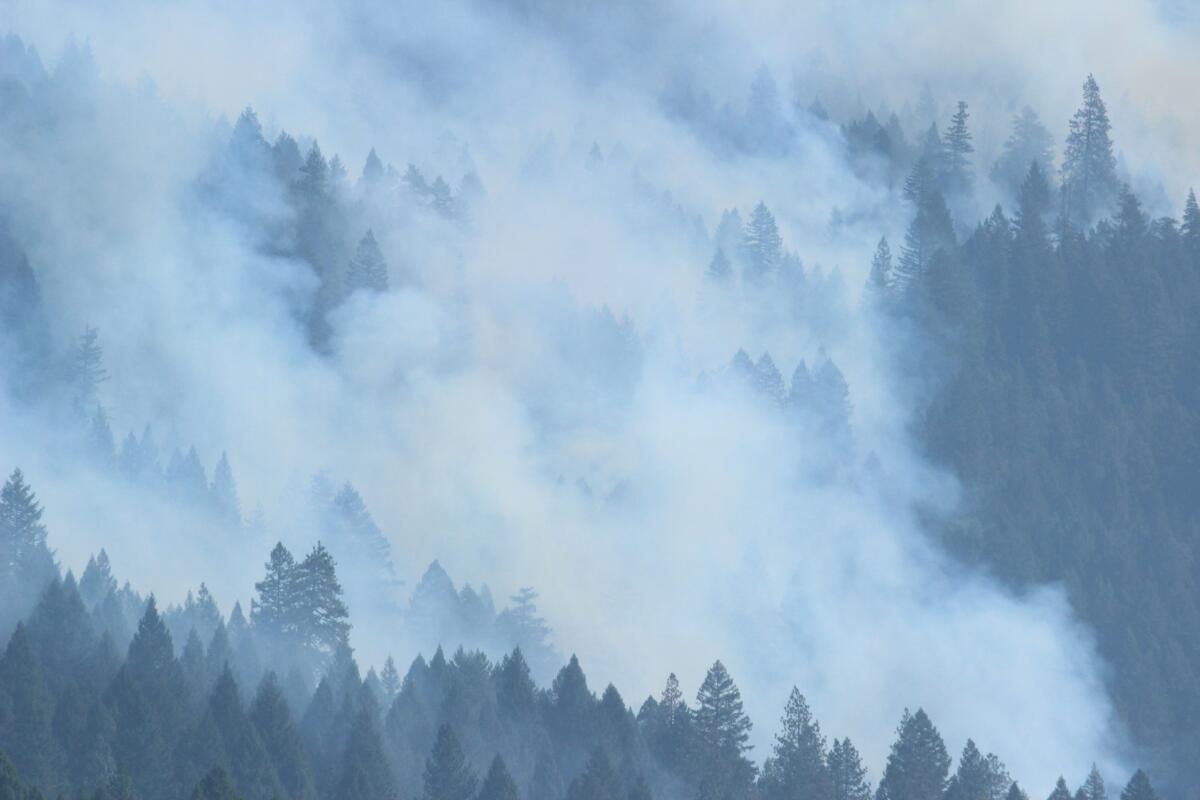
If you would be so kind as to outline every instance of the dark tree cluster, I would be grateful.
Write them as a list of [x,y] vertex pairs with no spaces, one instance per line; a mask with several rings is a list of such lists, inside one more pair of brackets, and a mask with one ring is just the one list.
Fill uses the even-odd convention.
[[[237,606],[226,620],[204,586],[181,606],[160,614],[154,597],[121,599],[104,552],[90,561],[80,581],[54,564],[35,497],[18,471],[7,481],[0,506],[0,553],[32,552],[44,568],[42,584],[25,583],[26,606],[0,657],[0,798],[283,800],[653,800],[653,796],[722,800],[870,800],[872,790],[859,754],[848,738],[827,743],[802,694],[791,691],[771,752],[759,768],[751,757],[751,723],[732,677],[720,660],[712,665],[690,706],[672,674],[660,698],[647,698],[636,715],[611,683],[597,697],[574,655],[546,688],[539,688],[520,646],[493,663],[481,651],[458,648],[450,659],[439,646],[428,661],[418,655],[402,677],[389,657],[381,671],[362,674],[349,645],[349,618],[331,554],[319,544],[299,562],[280,544],[273,549],[248,619]],[[875,800],[1017,800],[1023,796],[999,760],[967,742],[954,773],[943,740],[925,712],[904,713]],[[522,590],[506,624],[546,630],[535,614],[532,590]],[[1147,778],[1138,771],[1122,800],[1156,800]],[[140,618],[131,634],[113,627],[125,602],[139,606]],[[1103,800],[1103,783],[1094,771],[1081,791],[1088,800]],[[171,631],[188,630],[181,647]]]
[[887,311],[895,326],[914,326],[948,372],[910,356],[905,368],[928,377],[929,395],[917,427],[929,455],[953,469],[969,491],[963,511],[939,525],[950,550],[969,562],[985,565],[1017,586],[1062,583],[1076,609],[1097,634],[1102,655],[1115,667],[1109,684],[1122,717],[1136,740],[1166,763],[1183,765],[1182,781],[1200,779],[1194,754],[1200,747],[1196,723],[1200,710],[1200,614],[1195,586],[1200,582],[1200,501],[1193,487],[1200,470],[1200,368],[1194,355],[1200,345],[1200,208],[1189,192],[1180,219],[1148,217],[1138,196],[1118,182],[1107,113],[1095,81],[1088,76],[1080,109],[1071,120],[1058,181],[1049,169],[1051,142],[1031,111],[1022,112],[993,176],[1012,189],[1012,208],[999,208],[960,239],[946,205],[943,184],[914,170],[910,180],[914,217],[896,262],[886,241],[879,243],[865,297]]

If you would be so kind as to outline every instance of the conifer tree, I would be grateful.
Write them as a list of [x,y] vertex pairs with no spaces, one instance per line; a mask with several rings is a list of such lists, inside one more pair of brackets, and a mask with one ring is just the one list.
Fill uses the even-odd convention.
[[695,757],[701,766],[700,785],[701,796],[707,800],[736,800],[747,796],[752,787],[756,770],[746,754],[752,747],[748,744],[751,723],[744,711],[740,693],[723,664],[718,660],[710,668],[698,692],[694,716],[697,753]]
[[401,686],[401,680],[392,657],[390,653],[386,658],[383,670],[381,674],[381,687],[384,693],[384,699],[389,707],[399,693]]
[[830,800],[870,800],[871,794],[870,786],[867,780],[867,771],[861,762],[861,757],[848,737],[839,741],[835,739],[827,756],[827,767],[830,779]]
[[0,800],[27,800],[27,792],[15,766],[10,759],[4,752],[0,750]]
[[1057,780],[1054,788],[1048,798],[1048,800],[1072,800],[1072,795],[1064,779],[1060,776]]
[[211,484],[209,490],[213,505],[221,519],[232,525],[240,525],[241,517],[240,506],[233,474],[226,453],[222,452],[221,456],[214,470]]
[[362,184],[369,188],[373,188],[379,185],[382,181],[385,173],[383,165],[375,150],[372,146],[367,156],[362,170],[361,179]]
[[608,756],[602,748],[597,747],[593,750],[583,773],[574,779],[568,788],[566,795],[567,800],[622,800],[621,784]]
[[106,551],[102,548],[97,555],[90,557],[79,583],[79,591],[85,605],[90,611],[109,594],[116,591],[118,587],[115,579],[112,574],[110,561]]
[[96,328],[88,326],[80,336],[71,353],[70,372],[70,382],[72,389],[72,402],[75,408],[80,411],[95,406],[97,401],[97,391],[100,384],[108,379],[108,375],[103,366],[103,351],[99,341],[99,334]]
[[251,622],[258,633],[279,642],[287,641],[296,634],[297,625],[299,581],[298,567],[292,555],[279,541],[272,550],[265,566],[266,572],[262,581],[255,584],[258,597],[251,602]]
[[[516,784],[501,757],[498,753],[494,758],[481,786],[476,800],[521,800]],[[1131,798],[1128,800],[1149,800],[1149,798]]]
[[[393,800],[396,795],[394,780],[387,762],[372,708],[363,706],[357,713],[352,723],[342,757],[341,771],[337,787],[336,800]],[[452,800],[469,800],[474,788],[473,783],[470,792],[463,796],[454,795]]]
[[235,790],[225,770],[218,766],[212,768],[197,785],[191,795],[191,800],[243,800],[241,795]]
[[1086,780],[1079,790],[1087,800],[1107,800],[1106,787],[1097,767],[1093,765]]
[[944,198],[940,192],[935,191],[926,195],[918,206],[917,212],[907,231],[900,258],[893,273],[893,284],[899,292],[904,292],[925,275],[937,254],[955,245],[953,226]]
[[536,690],[531,673],[519,646],[502,659],[495,672],[497,706],[501,714],[511,719],[529,719],[535,712]]
[[348,610],[342,599],[342,588],[336,576],[335,563],[331,554],[319,542],[297,567],[295,589],[296,607],[300,622],[298,631],[305,646],[317,654],[330,655],[347,640],[350,627]]
[[1115,170],[1116,162],[1110,137],[1111,124],[1096,81],[1090,74],[1083,85],[1083,103],[1070,122],[1062,169],[1068,217],[1078,223],[1087,224],[1112,200],[1118,188]]
[[422,800],[473,800],[477,783],[476,776],[467,763],[458,739],[449,725],[442,725],[438,731],[436,739],[424,769]]
[[778,231],[774,217],[764,203],[760,202],[753,211],[745,232],[745,245],[747,257],[746,269],[744,277],[749,283],[760,283],[777,267],[782,256],[782,241]]
[[893,266],[890,248],[885,237],[881,237],[872,260],[868,281],[868,288],[878,296],[884,296],[891,287]]
[[53,701],[42,670],[24,625],[19,623],[0,659],[0,708],[6,711],[0,717],[0,751],[8,754],[24,779],[32,785],[53,791],[59,788],[62,765],[52,733]]
[[945,137],[943,149],[946,191],[951,194],[964,194],[971,189],[970,156],[974,151],[972,139],[967,123],[969,116],[966,103],[960,100]]
[[388,279],[387,266],[372,230],[368,229],[358,244],[354,257],[350,260],[345,279],[345,289],[347,296],[359,290],[382,292],[388,289]]
[[812,715],[804,697],[793,687],[781,720],[781,729],[776,735],[772,756],[764,763],[762,783],[766,800],[788,800],[799,797],[815,800],[832,800],[832,782],[826,764],[825,743],[819,725]]
[[723,248],[718,246],[706,270],[706,276],[710,279],[718,283],[725,283],[729,281],[732,275],[732,267],[728,258]]
[[1051,174],[1054,159],[1053,138],[1032,109],[1026,106],[1014,117],[1012,131],[1005,143],[1002,154],[993,167],[990,174],[993,181],[1012,196],[1016,196],[1030,168],[1031,163],[1036,163],[1043,176]]
[[1140,769],[1138,769],[1122,791],[1121,796],[1121,800],[1157,800],[1157,795],[1144,771]]
[[1184,240],[1194,259],[1200,259],[1200,204],[1198,204],[1194,190],[1189,191],[1183,215],[1183,222],[1181,229]]
[[287,797],[293,800],[315,800],[316,792],[311,767],[300,736],[296,728],[288,705],[279,686],[275,673],[269,671],[260,684],[249,712],[249,717],[270,758]]
[[209,700],[208,709],[211,714],[229,759],[232,780],[242,795],[249,800],[269,800],[279,794],[282,788],[266,749],[253,724],[245,714],[233,675],[227,664],[217,680]]
[[906,709],[897,731],[898,737],[891,749],[879,789],[888,800],[940,800],[945,790],[951,760],[940,735],[923,710],[919,709],[915,714],[910,714]]

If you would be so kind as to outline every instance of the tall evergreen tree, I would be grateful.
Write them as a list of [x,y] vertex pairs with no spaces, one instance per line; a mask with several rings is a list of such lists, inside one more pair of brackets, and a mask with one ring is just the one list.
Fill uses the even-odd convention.
[[80,411],[94,407],[97,402],[97,391],[100,384],[108,379],[108,375],[103,366],[103,351],[99,341],[98,329],[88,326],[79,338],[71,353],[70,370],[69,378],[72,392],[72,402],[75,408]]
[[827,768],[830,779],[830,797],[834,800],[870,800],[871,790],[867,778],[867,770],[862,764],[860,755],[849,739],[845,738],[839,741],[835,739],[827,756]]
[[319,542],[298,566],[296,576],[296,601],[300,623],[298,627],[302,642],[313,652],[319,655],[328,656],[347,640],[350,628],[348,609],[342,599],[342,588],[337,578],[334,558]]
[[368,229],[360,241],[347,269],[345,284],[345,289],[347,296],[359,290],[382,292],[388,289],[388,273],[386,263],[372,230]]
[[825,743],[818,723],[813,717],[804,697],[793,687],[781,720],[781,729],[776,735],[772,756],[764,763],[761,783],[767,800],[791,800],[796,797],[810,800],[832,800],[832,781],[826,764]]
[[749,795],[755,776],[755,766],[746,755],[752,746],[748,742],[752,724],[744,711],[739,691],[723,664],[718,660],[710,668],[698,692],[696,709],[694,714],[698,763],[701,764],[700,793],[705,800],[735,800]]
[[782,254],[782,241],[774,217],[764,203],[760,202],[753,210],[745,234],[747,260],[745,274],[745,279],[752,283],[762,282],[779,264]]
[[222,452],[221,456],[214,470],[211,484],[209,488],[213,506],[222,520],[231,525],[240,525],[241,517],[240,506],[233,474],[226,453]]
[[1189,190],[1183,215],[1183,222],[1181,229],[1185,242],[1194,258],[1200,259],[1200,204],[1198,204],[1194,190]]
[[[386,759],[380,735],[376,725],[374,708],[364,706],[357,713],[351,725],[342,757],[342,765],[336,793],[336,800],[395,800],[396,789],[391,771]],[[464,796],[452,795],[453,800],[469,800],[471,792]]]
[[274,672],[269,672],[260,684],[249,712],[249,717],[272,762],[287,797],[291,800],[315,800],[316,792],[312,771],[299,734],[295,727],[291,713]]
[[620,781],[608,756],[603,749],[598,747],[592,753],[582,774],[575,778],[568,788],[566,795],[567,800],[623,800]]
[[449,725],[442,725],[438,731],[436,739],[424,769],[422,800],[473,800],[477,783],[477,779],[466,760],[458,739]]
[[991,179],[1011,196],[1017,195],[1032,163],[1036,163],[1043,176],[1051,174],[1054,158],[1053,137],[1032,109],[1026,106],[1014,117],[1012,132],[1006,141],[1001,155],[991,170]]
[[6,752],[12,759],[17,769],[29,784],[53,792],[62,787],[60,757],[52,733],[53,701],[40,665],[23,624],[18,624],[0,660],[0,708],[6,711],[0,714],[0,752]]
[[218,766],[211,769],[196,786],[191,795],[191,800],[242,800],[242,796],[236,791],[225,770]]
[[959,101],[944,140],[944,163],[946,191],[951,194],[960,194],[968,192],[971,188],[970,157],[973,152],[972,137],[967,124],[969,116],[966,102]]
[[1122,791],[1121,796],[1121,800],[1158,800],[1157,795],[1144,771],[1140,769],[1138,769]]
[[892,255],[886,237],[881,237],[872,260],[868,281],[868,289],[878,296],[884,296],[891,287],[892,281]]
[[891,749],[880,785],[880,794],[888,800],[940,800],[945,790],[951,761],[941,737],[923,710],[919,709],[914,715],[906,710],[897,731],[898,737]]
[[[516,784],[502,758],[498,753],[494,758],[481,786],[476,800],[521,800]],[[1152,800],[1149,798],[1123,798],[1123,800]]]
[[299,582],[298,567],[291,553],[279,541],[271,551],[263,580],[254,585],[259,596],[251,602],[251,621],[256,631],[277,642],[288,641],[295,636],[297,625]]
[[1114,197],[1118,188],[1115,170],[1116,162],[1110,137],[1111,124],[1096,81],[1090,74],[1083,85],[1083,103],[1071,120],[1064,155],[1062,170],[1068,218],[1080,223],[1089,223]]

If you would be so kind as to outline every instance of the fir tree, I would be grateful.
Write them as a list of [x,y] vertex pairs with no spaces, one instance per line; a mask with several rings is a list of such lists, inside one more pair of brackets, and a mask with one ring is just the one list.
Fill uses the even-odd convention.
[[1116,162],[1110,137],[1111,124],[1096,81],[1090,74],[1083,85],[1083,103],[1070,122],[1062,169],[1069,218],[1083,224],[1089,223],[1097,213],[1103,209],[1116,193],[1117,183],[1115,172]]
[[521,649],[517,647],[503,658],[495,671],[496,695],[497,705],[501,714],[511,719],[523,720],[531,718],[535,711],[536,695],[536,688],[533,682],[529,667],[525,660]]
[[1053,167],[1054,156],[1052,136],[1032,109],[1026,106],[1014,118],[1012,131],[1005,143],[1002,154],[993,167],[990,174],[993,181],[1012,196],[1017,195],[1032,163],[1036,163],[1042,175],[1049,175]]
[[703,765],[700,781],[702,797],[727,800],[745,797],[751,788],[755,775],[754,764],[745,756],[752,746],[748,744],[751,723],[744,711],[739,691],[722,663],[717,660],[708,671],[697,695],[696,709],[694,713],[697,755]]
[[[342,757],[341,771],[337,787],[336,800],[393,800],[396,795],[394,780],[387,762],[372,708],[363,707],[357,713],[352,723]],[[445,800],[469,800],[474,788],[473,782],[466,795],[447,795]]]
[[473,800],[477,783],[477,779],[466,760],[458,740],[450,726],[442,725],[439,729],[431,754],[426,762],[423,778],[422,800]]
[[358,244],[355,254],[348,266],[345,282],[345,289],[347,296],[359,290],[382,292],[388,289],[388,275],[387,266],[372,230],[368,229]]
[[879,296],[885,295],[891,287],[892,279],[892,255],[886,238],[881,237],[872,260],[868,281],[868,289]]
[[847,737],[839,741],[835,739],[828,754],[826,763],[830,781],[830,800],[870,800],[871,792],[867,777],[867,769],[862,765],[859,753]]
[[274,673],[270,672],[265,676],[260,684],[249,712],[249,717],[270,758],[287,797],[293,800],[315,800],[316,792],[312,772],[302,740],[294,724],[291,713]]
[[1048,800],[1072,800],[1072,795],[1064,779],[1060,776],[1057,780],[1054,788],[1048,798]]
[[191,795],[191,800],[242,800],[242,796],[235,790],[225,770],[218,766],[211,769],[197,785]]
[[239,525],[241,521],[241,512],[235,483],[226,452],[222,452],[221,456],[214,470],[211,484],[209,490],[213,506],[222,520],[232,525]]
[[940,800],[945,790],[951,760],[940,735],[923,710],[919,709],[914,715],[906,710],[897,731],[898,739],[892,746],[879,789],[888,800]]
[[279,541],[271,551],[263,580],[254,585],[259,596],[251,602],[251,620],[256,631],[277,641],[284,641],[295,635],[297,626],[297,610],[299,586],[298,567],[291,553]]
[[53,702],[40,665],[23,624],[18,624],[0,660],[0,707],[7,711],[0,715],[0,752],[8,753],[19,772],[31,784],[52,791],[60,787],[61,765],[52,732]]
[[401,686],[401,681],[392,656],[389,654],[386,659],[381,676],[381,684],[384,694],[384,699],[388,706],[394,701],[400,690]]
[[566,794],[567,800],[621,800],[622,793],[619,779],[608,756],[601,747],[593,750],[583,773],[572,781]]
[[971,189],[970,156],[974,151],[971,135],[967,125],[969,116],[966,102],[959,101],[950,126],[947,130],[943,148],[946,192],[953,194],[964,194]]
[[[477,800],[520,800],[519,792],[515,783],[501,756],[497,754],[494,758],[479,790]],[[1148,798],[1128,798],[1128,800],[1151,800]]]
[[755,283],[761,282],[777,267],[782,256],[782,242],[773,215],[761,201],[754,209],[746,229],[745,238],[747,259],[745,278],[748,282]]
[[781,729],[776,736],[772,755],[764,764],[762,782],[767,800],[788,800],[799,797],[815,800],[832,800],[832,785],[826,763],[825,744],[819,725],[813,717],[803,696],[793,687],[781,720]]
[[1197,202],[1196,196],[1193,190],[1189,190],[1183,215],[1183,223],[1181,227],[1181,233],[1194,259],[1200,259],[1200,206]]
[[319,542],[298,566],[296,574],[296,601],[299,620],[299,633],[304,644],[315,653],[328,655],[333,653],[347,639],[350,627],[348,610],[342,599],[342,589],[336,575],[335,562],[329,552]]
[[1157,795],[1144,771],[1139,768],[1131,778],[1123,790],[1120,796],[1121,800],[1157,800]]
[[103,351],[99,341],[98,329],[88,326],[79,338],[71,353],[70,372],[70,382],[72,389],[72,402],[75,408],[81,411],[96,405],[98,386],[109,378],[103,366]]
[[718,283],[724,283],[728,282],[732,275],[732,267],[727,257],[723,248],[717,247],[711,260],[706,270],[706,276],[710,279]]

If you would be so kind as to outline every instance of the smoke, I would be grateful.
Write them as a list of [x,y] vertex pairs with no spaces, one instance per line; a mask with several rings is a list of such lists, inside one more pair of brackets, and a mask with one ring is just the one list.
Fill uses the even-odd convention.
[[[985,575],[964,571],[926,541],[919,516],[951,512],[960,501],[954,480],[923,461],[907,432],[917,389],[895,371],[895,353],[919,344],[879,321],[858,295],[875,240],[903,231],[905,209],[846,168],[834,127],[795,116],[797,144],[780,158],[728,152],[664,109],[662,94],[684,82],[739,110],[752,75],[765,62],[779,81],[781,113],[821,92],[827,101],[899,108],[928,84],[945,109],[960,96],[972,102],[981,174],[1005,136],[1010,113],[1030,103],[1059,134],[1089,70],[1102,82],[1129,172],[1177,196],[1198,173],[1195,111],[1175,102],[1199,65],[1187,38],[1198,23],[1186,9],[1129,2],[1018,5],[998,24],[983,4],[887,3],[756,3],[752,14],[719,2],[578,7],[568,14],[552,3],[326,4],[122,0],[108,4],[0,0],[0,17],[59,66],[62,107],[86,110],[5,151],[0,173],[9,225],[29,252],[65,341],[86,323],[100,327],[111,377],[101,391],[118,433],[151,424],[164,445],[196,443],[207,466],[228,450],[246,511],[261,504],[266,531],[217,542],[185,510],[80,463],[52,427],[17,407],[1,409],[0,450],[25,469],[45,503],[53,542],[68,567],[105,545],[123,576],[171,601],[203,579],[227,608],[246,598],[274,539],[305,548],[313,534],[297,489],[319,470],[356,485],[392,545],[398,571],[410,588],[434,557],[457,579],[489,583],[498,596],[534,584],[561,651],[578,653],[594,685],[612,680],[634,706],[672,671],[693,691],[714,658],[724,659],[747,699],[762,757],[790,686],[804,691],[828,735],[851,735],[878,775],[903,707],[926,707],[955,753],[968,736],[999,755],[1032,793],[1046,793],[1060,772],[1077,781],[1095,760],[1108,775],[1125,772],[1125,753],[1091,641],[1055,586],[1015,595]],[[409,160],[453,183],[475,170],[487,187],[466,229],[385,201],[351,222],[354,238],[374,224],[396,287],[382,296],[354,295],[331,315],[330,354],[315,355],[289,303],[317,290],[309,267],[261,249],[250,227],[197,201],[195,187],[226,144],[229,119],[253,103],[271,135],[283,128],[342,155],[353,179],[370,146],[401,171]],[[720,211],[737,206],[744,216],[762,199],[777,215],[785,243],[807,266],[802,304],[751,289],[718,291],[703,276]],[[832,358],[846,375],[853,407],[851,443],[796,418],[733,379],[726,366],[737,349],[770,354],[783,373]],[[355,647],[370,664],[401,651],[404,634],[356,615]],[[283,199],[252,183],[238,199],[267,219],[287,218]],[[67,42],[88,42],[101,78],[73,69]]]

